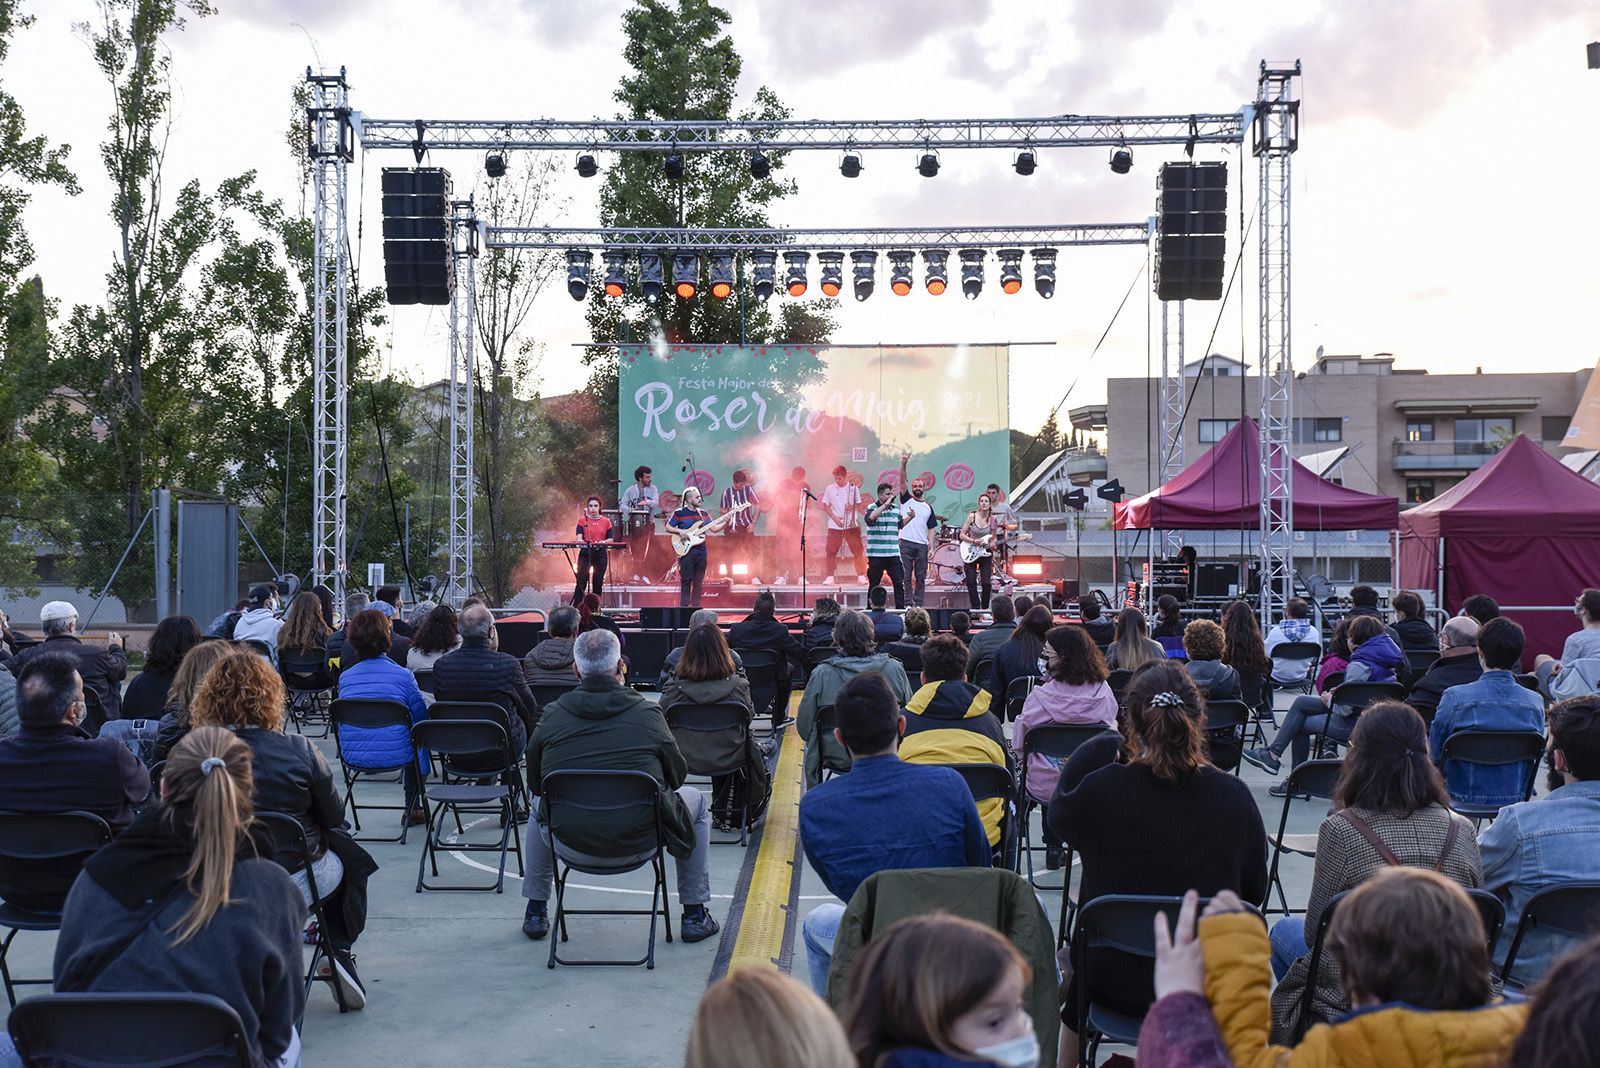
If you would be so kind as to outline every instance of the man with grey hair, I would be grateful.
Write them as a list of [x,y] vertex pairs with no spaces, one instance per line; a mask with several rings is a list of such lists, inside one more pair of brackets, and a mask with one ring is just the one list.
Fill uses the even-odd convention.
[[846,610],[839,615],[833,629],[834,643],[840,654],[814,667],[798,708],[797,728],[806,745],[804,766],[808,787],[820,783],[824,762],[835,770],[848,770],[850,763],[848,751],[829,731],[817,731],[818,711],[833,706],[838,692],[847,681],[863,673],[876,672],[884,677],[902,708],[909,701],[913,692],[903,666],[887,653],[875,651],[873,621],[860,611]]
[[[528,870],[522,886],[527,903],[522,931],[531,939],[542,939],[549,934],[548,902],[555,868],[549,828],[543,824],[542,785],[545,775],[562,770],[647,772],[659,783],[661,824],[667,850],[674,857],[682,915],[680,940],[690,944],[712,937],[720,928],[706,906],[710,899],[709,878],[710,807],[702,791],[684,785],[688,767],[660,710],[625,685],[620,643],[614,633],[598,628],[580,635],[573,646],[580,685],[548,705],[526,749],[529,792],[536,798],[526,844]],[[655,851],[654,826],[641,827],[635,813],[586,817],[580,823],[569,816],[560,829],[563,853],[613,860],[648,857]]]
[[[675,674],[677,665],[683,654],[683,646],[678,646],[668,652],[658,679],[658,686],[663,687]],[[715,627],[719,625],[719,615],[714,609],[700,609],[691,614],[689,621],[688,632],[702,626],[711,626]],[[743,665],[738,653],[734,651],[732,655],[736,668],[743,674]]]
[[549,613],[545,626],[545,635],[527,654],[522,661],[524,675],[530,686],[571,686],[577,683],[574,661],[574,646],[580,619],[578,610],[570,605],[559,605]]
[[[362,612],[374,606],[375,602],[365,592],[351,592],[346,598],[345,624],[331,633],[327,644],[329,660],[338,660],[340,671],[360,661],[361,657],[352,650],[346,650],[346,629],[350,621]],[[392,629],[390,646],[387,656],[402,667],[406,667],[409,650],[409,637],[397,629]],[[398,621],[396,617],[391,620],[391,628]]]
[[440,657],[433,665],[434,694],[437,701],[478,701],[495,703],[506,711],[510,722],[513,746],[520,751],[525,745],[540,717],[540,710],[524,676],[521,663],[517,658],[493,649],[494,616],[486,606],[479,604],[463,609],[459,618],[461,647]]
[[1421,713],[1425,720],[1431,721],[1445,690],[1451,687],[1478,681],[1483,671],[1477,648],[1479,624],[1472,616],[1455,616],[1446,621],[1440,633],[1441,647],[1440,655],[1413,685],[1407,701]]
[[84,727],[92,734],[96,733],[104,721],[119,719],[121,712],[121,682],[127,674],[126,642],[116,631],[109,634],[106,649],[84,643],[78,635],[79,615],[73,603],[58,600],[45,603],[40,612],[41,628],[45,635],[45,640],[25,648],[4,663],[17,679],[32,659],[50,653],[65,653],[75,660],[85,691],[94,693],[104,714],[103,721],[85,720]]

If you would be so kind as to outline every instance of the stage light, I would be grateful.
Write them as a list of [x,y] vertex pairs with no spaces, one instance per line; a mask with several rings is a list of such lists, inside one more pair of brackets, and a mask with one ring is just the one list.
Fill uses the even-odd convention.
[[916,169],[923,177],[932,178],[938,175],[940,164],[938,154],[929,150],[921,155]]
[[639,265],[640,293],[647,301],[654,302],[661,298],[664,286],[663,256],[658,252],[647,251],[640,254]]
[[1026,577],[1042,577],[1044,568],[1042,556],[1014,556],[1012,563],[1012,575],[1019,578]]
[[843,156],[839,165],[839,169],[842,176],[848,178],[855,178],[859,176],[863,168],[862,158],[858,153],[847,151]]
[[1131,171],[1133,164],[1133,157],[1131,151],[1125,146],[1114,150],[1110,157],[1109,166],[1114,173],[1121,174],[1126,174]]
[[675,149],[663,156],[663,173],[666,178],[672,180],[683,180],[685,170],[684,155]]
[[913,287],[914,251],[901,249],[889,251],[891,291],[896,295],[901,296],[909,295]]
[[855,298],[859,301],[866,301],[871,295],[875,286],[876,252],[868,250],[860,250],[851,252],[853,268],[853,285]]
[[574,300],[583,301],[587,295],[592,254],[586,250],[568,250],[566,256],[568,268],[568,293]]
[[749,564],[744,562],[734,562],[731,566],[731,574],[735,577],[748,577],[750,570]]
[[591,153],[586,152],[576,155],[576,170],[579,176],[585,178],[593,178],[598,172],[598,167],[595,156]]
[[734,255],[730,252],[713,252],[710,257],[711,295],[718,300],[727,300],[733,292],[735,275]]
[[485,170],[488,177],[495,180],[506,175],[507,167],[505,156],[498,152],[492,152],[487,154],[485,161]]
[[605,268],[604,292],[608,298],[621,298],[626,293],[626,267],[627,253],[621,250],[609,249],[602,252]]
[[786,267],[785,288],[790,297],[798,298],[807,291],[807,268],[810,254],[803,251],[791,251],[784,253]]
[[819,252],[820,288],[826,297],[838,297],[842,290],[842,282],[843,252]]
[[764,179],[769,176],[771,169],[770,159],[758,148],[751,155],[749,161],[749,170],[752,177],[756,179]]
[[960,253],[963,295],[969,300],[974,299],[981,293],[984,282],[983,276],[985,252],[981,249],[962,249]]
[[758,251],[751,254],[752,268],[752,290],[756,299],[764,302],[771,298],[775,288],[776,274],[776,253],[769,251]]
[[1036,248],[1031,251],[1034,267],[1035,286],[1037,294],[1046,299],[1053,297],[1055,291],[1056,275],[1056,260],[1057,250],[1053,248]]
[[946,291],[948,279],[948,257],[949,253],[947,249],[929,249],[922,252],[925,268],[925,286],[930,295],[939,296]]
[[694,299],[698,291],[699,259],[696,253],[673,253],[673,271],[674,291],[677,297],[682,300]]
[[1019,248],[1006,248],[997,251],[997,257],[1000,263],[1000,282],[1002,290],[1007,294],[1019,293],[1022,286],[1022,264],[1023,250]]
[[1023,176],[1029,176],[1033,174],[1036,168],[1037,162],[1035,150],[1029,149],[1024,149],[1018,152],[1014,160],[1014,168],[1017,174]]

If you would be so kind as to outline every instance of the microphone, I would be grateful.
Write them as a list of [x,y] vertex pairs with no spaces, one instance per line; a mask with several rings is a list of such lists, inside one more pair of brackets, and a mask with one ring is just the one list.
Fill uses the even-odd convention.
[[810,490],[808,487],[800,487],[804,496],[814,501],[820,501]]

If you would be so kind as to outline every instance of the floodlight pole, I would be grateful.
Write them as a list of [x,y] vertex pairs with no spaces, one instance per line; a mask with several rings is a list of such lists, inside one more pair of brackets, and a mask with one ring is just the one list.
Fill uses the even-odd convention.
[[480,227],[471,198],[463,201],[452,201],[452,267],[449,314],[450,344],[448,403],[450,428],[449,499],[449,532],[447,542],[447,582],[439,600],[458,608],[473,589],[474,511],[474,423],[472,408],[475,385],[475,267],[480,244]]

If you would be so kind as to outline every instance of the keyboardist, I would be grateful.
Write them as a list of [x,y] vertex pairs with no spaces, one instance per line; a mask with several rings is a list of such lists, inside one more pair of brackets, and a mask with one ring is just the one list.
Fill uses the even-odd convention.
[[599,496],[589,496],[586,501],[584,511],[576,525],[576,537],[582,544],[578,551],[578,560],[576,568],[576,585],[572,603],[577,605],[584,596],[592,578],[592,589],[597,596],[601,596],[604,576],[607,568],[607,543],[611,538],[613,527],[611,520],[601,514],[603,503]]

